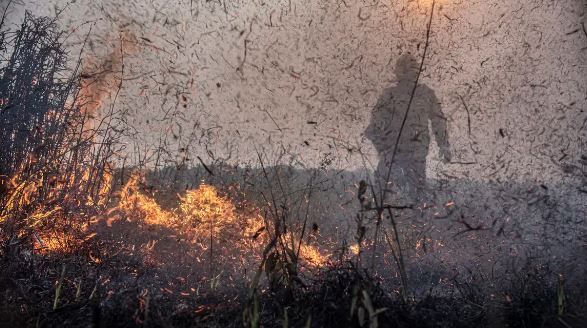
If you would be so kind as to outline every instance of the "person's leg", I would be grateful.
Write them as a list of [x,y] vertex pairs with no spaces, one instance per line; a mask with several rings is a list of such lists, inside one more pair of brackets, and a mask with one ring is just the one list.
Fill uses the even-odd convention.
[[388,177],[389,168],[390,157],[380,158],[376,171],[374,173],[373,186],[376,194],[375,196],[379,202],[380,195],[385,194],[385,198],[384,203],[386,204],[397,203],[397,200],[404,191],[406,183],[405,174],[402,173],[402,169],[396,164],[393,165],[391,174]]
[[406,165],[401,166],[401,170],[403,171],[404,177],[405,193],[407,198],[412,205],[416,205],[420,202],[425,198],[426,176],[425,169],[426,171],[426,165],[425,161],[413,160],[415,161],[405,161]]

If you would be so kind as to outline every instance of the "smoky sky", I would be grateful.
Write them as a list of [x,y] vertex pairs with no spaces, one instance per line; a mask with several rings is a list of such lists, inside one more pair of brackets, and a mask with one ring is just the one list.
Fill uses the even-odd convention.
[[[119,71],[124,64],[123,86],[116,103],[128,113],[128,132],[125,138],[127,162],[136,161],[137,152],[148,155],[158,148],[166,147],[165,162],[170,163],[185,160],[196,165],[198,156],[208,162],[255,163],[257,150],[292,165],[315,167],[322,164],[337,169],[377,169],[378,157],[373,143],[364,135],[383,90],[399,83],[393,68],[402,54],[410,53],[419,61],[423,51],[431,1],[221,1],[112,1],[23,1],[13,2],[8,21],[17,25],[26,9],[38,15],[53,15],[61,7],[61,25],[71,34],[66,41],[74,59],[89,32],[82,57],[90,62],[87,67],[99,70],[102,64]],[[443,162],[434,136],[429,145],[425,167],[429,177],[561,182],[571,178],[566,168],[576,164],[585,152],[587,116],[585,2],[528,0],[514,1],[437,1],[428,52],[420,81],[434,92],[446,121],[452,162]],[[107,77],[101,89],[109,91],[120,74]],[[106,94],[105,104],[112,98]],[[113,60],[122,55],[123,61]]]

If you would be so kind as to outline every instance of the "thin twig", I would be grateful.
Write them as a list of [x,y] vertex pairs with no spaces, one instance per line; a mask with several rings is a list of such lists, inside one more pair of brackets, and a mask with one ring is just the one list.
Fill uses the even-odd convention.
[[197,158],[200,162],[204,168],[210,175],[214,176],[214,174],[212,170],[205,164],[200,156],[197,156]]
[[466,111],[467,115],[468,133],[469,136],[471,136],[471,120],[470,113],[469,109],[462,96],[459,95],[459,97]]

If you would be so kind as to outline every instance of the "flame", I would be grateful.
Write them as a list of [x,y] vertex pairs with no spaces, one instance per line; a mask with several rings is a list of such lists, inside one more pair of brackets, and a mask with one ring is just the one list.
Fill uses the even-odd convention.
[[[79,166],[63,168],[59,160],[31,173],[27,171],[39,161],[30,154],[21,164],[21,166],[13,176],[2,179],[3,197],[0,201],[0,224],[9,221],[19,227],[18,238],[32,233],[33,249],[43,252],[68,253],[73,251],[82,243],[86,241],[88,223],[97,212],[107,204],[111,190],[112,178],[111,167],[107,165],[102,170],[80,162]],[[114,89],[117,74],[122,70],[124,52],[134,52],[136,47],[128,45],[135,37],[128,33],[121,36],[119,45],[114,46],[110,54],[103,61],[87,60],[82,69],[82,77],[92,77],[92,79],[84,78],[80,81],[80,92],[76,99],[81,99],[84,103],[77,107],[85,117],[81,123],[84,129],[81,133],[84,138],[94,138],[93,132],[87,126],[91,118],[101,104],[104,97]],[[45,121],[51,122],[59,119],[60,112],[50,108],[46,113]],[[63,157],[71,155],[70,149],[63,149]]]
[[179,232],[184,232],[190,235],[197,242],[203,242],[209,239],[211,234],[219,239],[228,239],[239,243],[243,247],[266,241],[264,220],[257,210],[251,209],[246,213],[239,213],[235,205],[228,197],[221,195],[215,187],[203,183],[198,188],[187,191],[184,196],[179,197],[180,201],[178,207],[173,210],[164,210],[155,199],[141,191],[141,186],[144,178],[138,173],[132,175],[120,192],[120,200],[115,209],[120,211],[128,219],[140,220],[149,225],[159,225],[175,229]]
[[249,207],[247,212],[245,207],[239,211],[232,200],[225,196],[221,195],[215,187],[207,184],[202,184],[196,189],[187,191],[184,197],[180,197],[179,214],[179,221],[200,239],[207,238],[212,234],[219,239],[229,240],[237,243],[236,247],[245,248],[255,245],[259,245],[267,240],[265,222],[258,209]]
[[[148,225],[161,225],[174,230],[186,240],[192,240],[194,246],[205,252],[214,250],[214,258],[222,258],[229,260],[227,264],[238,270],[238,266],[260,260],[261,252],[269,237],[267,231],[266,223],[259,209],[249,205],[237,204],[212,185],[202,184],[198,188],[186,191],[184,195],[179,197],[179,203],[174,210],[163,210],[154,197],[148,196],[141,189],[143,177],[139,174],[133,174],[120,193],[120,201],[117,207],[127,219],[140,221]],[[307,268],[318,268],[323,266],[327,263],[329,256],[324,254],[315,246],[303,243],[300,248],[299,258]]]
[[246,215],[238,214],[234,203],[227,197],[220,195],[217,189],[211,185],[203,184],[196,189],[188,190],[184,196],[180,196],[180,202],[177,210],[164,210],[154,198],[141,191],[144,177],[137,173],[132,175],[120,192],[120,200],[115,209],[120,210],[129,219],[136,219],[150,225],[160,225],[180,230],[185,230],[198,239],[202,239],[211,233],[215,235],[231,235],[240,239],[245,243],[255,240],[262,241],[264,226],[263,218],[255,211]]
[[324,267],[328,261],[329,255],[325,255],[320,252],[317,247],[307,244],[303,244],[300,248],[300,252],[299,256],[309,267],[316,268]]
[[122,32],[118,38],[112,42],[111,51],[103,58],[90,57],[86,58],[81,72],[82,79],[80,83],[80,99],[84,100],[81,107],[82,113],[92,116],[101,108],[106,98],[112,94],[120,85],[124,66],[124,56],[132,54],[138,51],[137,40],[136,36],[130,32]]
[[[42,173],[31,179],[25,179],[20,175],[13,176],[6,184],[12,189],[0,217],[0,222],[6,221],[14,209],[27,209],[27,226],[33,229],[33,244],[36,251],[46,254],[66,254],[74,252],[83,244],[96,236],[89,225],[104,220],[111,229],[114,217],[137,221],[148,226],[163,226],[174,231],[183,239],[192,241],[196,247],[204,251],[210,249],[210,239],[214,238],[214,256],[225,261],[236,270],[240,267],[259,261],[262,254],[263,247],[269,239],[268,230],[260,209],[249,204],[236,203],[214,186],[203,184],[179,197],[179,203],[174,209],[166,210],[145,189],[144,175],[137,172],[133,173],[125,185],[120,190],[118,200],[108,211],[92,214],[79,213],[85,208],[104,208],[111,192],[112,173],[104,174],[97,199],[88,196],[76,197],[75,193],[67,194],[68,188],[83,190],[90,183],[91,171],[87,169],[77,175],[57,174],[48,178]],[[304,243],[300,247],[299,256],[306,268],[319,268],[327,263],[329,256],[324,254],[315,246]],[[39,201],[43,183],[48,180],[51,186],[41,204]],[[144,252],[151,253],[157,252],[154,243],[149,247],[145,247]]]
[[360,247],[359,244],[355,243],[349,247],[350,254],[354,256],[358,256],[360,251]]
[[146,195],[141,192],[140,184],[142,183],[143,177],[138,173],[134,173],[127,182],[120,192],[120,201],[116,208],[121,211],[130,219],[137,219],[144,220],[147,224],[156,225],[173,225],[175,219],[173,213],[165,210],[156,202],[154,198]]
[[29,175],[24,173],[27,162],[31,163],[32,159],[25,162],[17,172],[7,182],[6,200],[1,203],[0,223],[7,223],[11,217],[28,228],[19,233],[18,237],[22,237],[28,231],[32,231],[33,243],[33,249],[42,253],[73,253],[79,245],[87,240],[87,219],[93,215],[91,210],[100,208],[106,204],[110,191],[112,176],[106,169],[101,177],[98,190],[93,198],[87,188],[92,174],[90,167],[76,174],[58,171],[50,173],[41,171],[33,175]]
[[34,250],[42,254],[70,254],[76,251],[81,245],[95,237],[95,234],[90,234],[88,231],[88,226],[84,224],[74,224],[69,226],[61,225],[55,228],[48,230],[44,230],[37,233],[33,234],[33,240]]
[[215,187],[203,183],[198,189],[188,191],[185,196],[181,198],[180,210],[185,223],[199,231],[206,230],[206,234],[209,233],[217,234],[225,230],[235,224],[237,220],[234,204],[227,198],[219,195]]

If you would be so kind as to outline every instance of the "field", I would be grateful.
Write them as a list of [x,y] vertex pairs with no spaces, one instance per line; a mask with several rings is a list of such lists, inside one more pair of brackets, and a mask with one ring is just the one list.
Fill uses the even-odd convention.
[[456,179],[430,180],[417,201],[403,194],[390,192],[370,179],[373,172],[329,169],[327,161],[317,168],[300,168],[284,160],[277,162],[259,150],[255,165],[206,164],[153,167],[146,165],[126,166],[118,157],[127,114],[114,103],[98,112],[103,76],[90,74],[82,60],[72,69],[56,20],[27,15],[19,30],[9,31],[0,24],[0,245],[0,326],[181,327],[582,327],[587,320],[587,249],[585,223],[579,209],[584,206],[587,158],[566,170],[575,182],[556,185],[464,181]]

